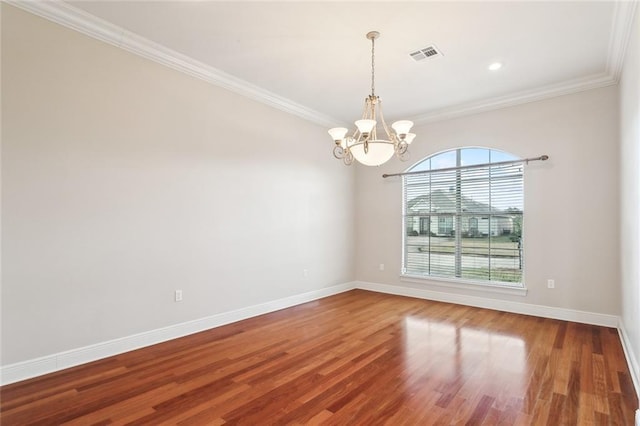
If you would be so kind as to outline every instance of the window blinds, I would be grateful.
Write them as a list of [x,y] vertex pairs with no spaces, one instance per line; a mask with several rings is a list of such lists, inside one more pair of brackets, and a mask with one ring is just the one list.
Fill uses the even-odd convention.
[[[404,220],[404,247],[403,274],[413,276],[429,276],[498,283],[514,286],[522,284],[523,259],[522,254],[523,190],[523,161],[514,163],[452,168],[405,174],[403,176]],[[458,149],[458,165],[460,153]]]

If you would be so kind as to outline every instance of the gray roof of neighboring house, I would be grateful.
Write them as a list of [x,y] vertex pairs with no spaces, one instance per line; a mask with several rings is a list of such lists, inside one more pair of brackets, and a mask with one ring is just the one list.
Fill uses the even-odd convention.
[[[407,206],[411,213],[456,213],[456,197],[454,192],[450,192],[438,189],[428,194],[422,195],[414,198],[409,201]],[[461,196],[462,212],[485,214],[492,213],[506,213],[505,211],[491,207],[487,204],[481,203],[463,195]]]

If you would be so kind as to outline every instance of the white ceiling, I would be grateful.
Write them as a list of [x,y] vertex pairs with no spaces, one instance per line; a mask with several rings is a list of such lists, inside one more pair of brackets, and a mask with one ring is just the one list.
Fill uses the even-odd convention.
[[[276,96],[276,103],[292,103],[294,109],[307,109],[302,115],[312,116],[317,112],[325,118],[317,121],[352,122],[360,116],[364,99],[370,92],[370,43],[364,36],[370,30],[381,31],[381,36],[376,43],[376,92],[383,100],[387,120],[410,118],[420,121],[536,99],[616,83],[634,4],[609,1],[545,2],[536,1],[346,2],[326,1],[308,2],[128,1],[80,1],[67,4],[108,22],[124,30],[120,37],[136,40],[128,44],[149,45],[147,39],[162,46],[162,56],[187,55],[181,59],[232,79],[234,85],[251,87],[252,97]],[[418,62],[411,60],[407,53],[435,43],[445,56]],[[495,60],[504,63],[502,69],[492,72],[486,68]],[[93,28],[106,24],[100,20],[92,20]]]

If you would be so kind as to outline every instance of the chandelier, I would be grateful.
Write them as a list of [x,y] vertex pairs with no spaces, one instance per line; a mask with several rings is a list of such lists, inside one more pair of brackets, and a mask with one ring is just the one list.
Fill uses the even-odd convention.
[[[408,157],[408,147],[417,135],[409,132],[413,125],[413,121],[403,120],[397,121],[392,124],[391,132],[384,119],[382,111],[382,103],[379,97],[375,95],[375,41],[381,34],[376,31],[372,31],[366,34],[366,38],[371,40],[371,93],[365,100],[364,111],[360,120],[355,121],[356,128],[350,137],[346,134],[350,131],[344,127],[332,128],[328,132],[335,142],[333,154],[337,159],[342,159],[345,165],[351,165],[355,159],[362,164],[369,166],[378,166],[388,161],[395,155],[404,162]],[[381,135],[377,130],[380,123],[385,135]]]

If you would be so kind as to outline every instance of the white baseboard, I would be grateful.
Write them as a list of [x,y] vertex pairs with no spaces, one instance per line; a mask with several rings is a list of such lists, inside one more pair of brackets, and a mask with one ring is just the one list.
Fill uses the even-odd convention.
[[529,315],[619,328],[636,389],[638,391],[638,365],[632,363],[634,359],[624,331],[617,316],[529,304],[408,287],[359,281],[355,281],[240,309],[121,338],[0,367],[0,385],[8,384],[83,364],[202,331],[340,293],[354,289],[360,289],[382,293],[399,295]]
[[[627,362],[638,399],[640,400],[640,366],[638,363],[638,359],[637,355],[634,351],[622,319],[621,319],[619,323],[618,329],[623,349]],[[639,419],[640,421],[640,409],[636,413],[636,425],[640,426]]]
[[360,289],[437,301],[502,311],[548,318],[610,327],[617,328],[619,323],[619,316],[545,306],[529,304],[504,300],[435,291],[411,287],[356,281],[354,287]]
[[213,328],[304,303],[354,289],[354,284],[350,282],[273,301],[178,324],[96,344],[0,367],[0,385],[4,385],[46,374],[119,354]]

